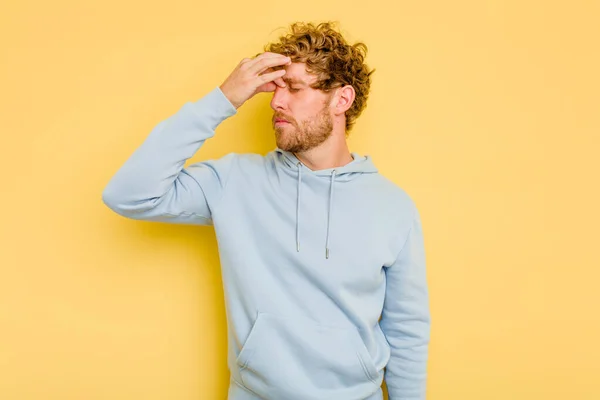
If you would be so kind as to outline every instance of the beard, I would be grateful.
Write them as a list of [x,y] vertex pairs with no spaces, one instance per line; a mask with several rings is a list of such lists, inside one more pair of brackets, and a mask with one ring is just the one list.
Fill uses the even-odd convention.
[[327,102],[315,117],[300,122],[299,124],[286,118],[290,123],[274,126],[277,146],[283,150],[294,153],[299,153],[307,151],[321,144],[331,136],[333,127],[331,115],[328,113],[328,106]]

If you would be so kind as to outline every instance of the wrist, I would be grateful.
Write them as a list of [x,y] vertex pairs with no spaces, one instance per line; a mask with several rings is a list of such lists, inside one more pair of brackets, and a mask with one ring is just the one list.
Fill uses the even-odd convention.
[[242,105],[233,99],[233,98],[226,87],[224,85],[220,85],[219,87],[223,94],[236,109],[237,109]]

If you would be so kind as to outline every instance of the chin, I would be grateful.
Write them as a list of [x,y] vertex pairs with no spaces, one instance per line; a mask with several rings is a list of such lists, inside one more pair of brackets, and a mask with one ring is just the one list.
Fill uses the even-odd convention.
[[287,143],[283,142],[284,143],[277,141],[276,143],[277,147],[283,150],[288,151],[289,147],[290,147]]
[[287,141],[276,141],[277,147],[281,149],[281,150],[290,151],[291,151],[296,147],[294,143],[291,143]]

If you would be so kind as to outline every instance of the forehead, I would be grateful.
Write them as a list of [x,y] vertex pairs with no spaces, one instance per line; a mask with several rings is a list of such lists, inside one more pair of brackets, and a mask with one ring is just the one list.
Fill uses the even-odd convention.
[[305,63],[291,63],[293,64],[284,67],[286,70],[286,75],[282,79],[287,83],[292,84],[309,85],[317,81],[317,76],[306,72],[306,68]]

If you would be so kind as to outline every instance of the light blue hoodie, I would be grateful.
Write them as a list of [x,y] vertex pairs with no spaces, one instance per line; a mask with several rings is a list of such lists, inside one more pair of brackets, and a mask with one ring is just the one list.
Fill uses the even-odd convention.
[[352,153],[353,161],[342,167],[313,171],[302,164],[293,154],[277,148],[266,155],[230,153],[222,158],[195,163],[184,169],[184,163],[195,154],[223,120],[238,112],[218,87],[198,100],[185,103],[177,113],[157,124],[147,138],[110,180],[103,193],[104,203],[117,213],[132,219],[187,224],[214,225],[221,260],[228,326],[228,366],[231,373],[229,400],[347,400],[382,399],[381,385],[385,375],[390,400],[424,399],[430,325],[429,307],[422,228],[417,208],[406,192],[378,173],[370,157]]

